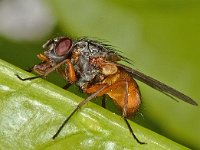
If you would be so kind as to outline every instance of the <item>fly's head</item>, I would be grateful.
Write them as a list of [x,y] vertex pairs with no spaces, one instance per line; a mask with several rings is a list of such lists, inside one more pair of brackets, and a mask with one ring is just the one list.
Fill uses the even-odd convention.
[[45,50],[43,55],[49,60],[55,62],[53,63],[58,63],[62,61],[67,58],[71,54],[72,40],[66,37],[56,37],[58,38],[51,39],[46,42],[43,46],[43,47]]
[[45,50],[42,54],[38,54],[37,56],[42,62],[39,64],[34,66],[33,70],[39,74],[43,75],[46,72],[57,64],[61,62],[71,56],[72,46],[72,40],[66,37],[56,37],[58,38],[51,39],[46,42],[43,46],[43,47]]

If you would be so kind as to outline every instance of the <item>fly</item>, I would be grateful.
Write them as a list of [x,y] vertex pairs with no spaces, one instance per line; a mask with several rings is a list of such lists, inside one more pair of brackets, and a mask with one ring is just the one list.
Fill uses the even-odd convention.
[[47,41],[43,46],[44,50],[45,49],[43,53],[36,55],[41,60],[40,64],[34,66],[31,71],[37,72],[38,76],[27,78],[21,78],[18,74],[17,77],[21,80],[30,80],[42,77],[45,77],[51,73],[51,72],[56,71],[66,80],[71,84],[75,84],[79,87],[86,93],[91,95],[78,104],[74,110],[66,118],[52,138],[55,139],[59,134],[63,128],[73,115],[78,110],[88,102],[94,98],[100,96],[108,95],[121,110],[122,112],[122,116],[128,128],[131,133],[133,138],[140,144],[145,144],[145,142],[140,141],[136,136],[133,131],[127,119],[135,114],[138,110],[140,106],[141,102],[141,98],[140,91],[135,79],[140,81],[174,99],[177,98],[186,102],[193,105],[198,105],[192,98],[161,82],[136,70],[121,64],[117,62],[121,60],[128,62],[130,60],[122,56],[114,49],[109,45],[93,40],[85,38],[73,41],[73,40],[67,37],[59,37]]

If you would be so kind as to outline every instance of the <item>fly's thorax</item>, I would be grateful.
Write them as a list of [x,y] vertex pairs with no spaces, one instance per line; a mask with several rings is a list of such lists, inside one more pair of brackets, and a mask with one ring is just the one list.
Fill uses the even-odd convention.
[[78,78],[77,82],[76,80],[76,85],[80,87],[83,91],[87,86],[88,84],[93,78],[93,74],[92,74],[90,69],[89,66],[87,59],[88,58],[78,55],[80,56],[76,59],[72,59],[72,61],[76,75]]
[[120,60],[116,53],[110,51],[104,47],[100,44],[90,40],[84,39],[82,39],[78,41],[73,43],[73,47],[72,56],[71,60],[74,66],[76,73],[78,77],[78,82],[77,80],[76,84],[83,89],[87,87],[89,85],[101,82],[108,76],[116,74],[118,70],[117,66],[113,63],[111,62]]
[[98,70],[88,70],[87,72],[83,72],[79,74],[79,77],[76,83],[77,87],[78,86],[83,90],[87,89],[88,87],[89,86],[98,82],[100,82],[101,78],[100,80],[99,76],[100,78]]
[[91,65],[100,70],[103,75],[106,76],[112,75],[116,73],[117,73],[118,69],[116,65],[114,63],[107,61],[105,57],[98,56],[96,57],[90,57],[89,61],[90,65]]
[[74,45],[73,48],[78,50],[80,53],[86,57],[92,56],[98,54],[96,55],[101,55],[101,56],[103,55],[99,53],[106,52],[106,49],[100,44],[91,40],[87,39],[81,39],[79,40],[75,42],[74,41]]
[[84,55],[85,57],[89,55],[88,43],[84,41],[78,41],[80,42],[76,42],[73,47],[74,51],[73,49],[73,52],[78,53],[81,55]]
[[74,66],[75,71],[78,77],[78,81],[75,83],[82,89],[86,88],[89,83],[93,81],[96,75],[98,74],[99,70],[93,66],[89,63],[89,59],[95,52],[91,50],[88,42],[83,40],[84,41],[79,41],[75,43],[74,43],[71,60]]

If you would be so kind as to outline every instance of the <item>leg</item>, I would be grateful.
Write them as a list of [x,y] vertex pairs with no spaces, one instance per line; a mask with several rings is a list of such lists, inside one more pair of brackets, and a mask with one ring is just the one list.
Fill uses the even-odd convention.
[[41,75],[35,76],[34,77],[22,78],[17,74],[16,75],[19,79],[23,81],[36,79],[39,78],[43,78],[45,76]]
[[66,80],[68,80],[71,84],[75,82],[77,80],[74,68],[70,60],[68,59],[66,59],[66,65],[67,65],[63,71],[62,68],[57,68],[56,71]]
[[[23,81],[28,80],[32,80],[37,78],[41,78],[43,76],[38,75],[40,76],[31,77],[27,78],[21,78],[17,73],[16,75],[19,79]],[[31,72],[33,71],[33,67],[31,67],[27,69],[24,71]]]
[[134,139],[140,144],[146,144],[148,143],[142,142],[137,138],[132,129],[128,121],[124,116],[123,118],[127,125],[129,129],[129,130],[131,133]]
[[126,80],[125,84],[126,83],[125,89],[124,102],[123,114],[123,118],[127,125],[129,130],[131,133],[134,139],[140,144],[147,144],[145,142],[141,142],[136,136],[133,131],[127,119],[127,113],[128,99],[128,83]]
[[76,111],[80,109],[80,108],[91,100],[95,97],[105,88],[107,87],[105,86],[103,86],[103,87],[94,93],[84,100],[77,105],[77,106],[72,112],[65,120],[55,134],[52,138],[53,139],[55,139],[61,131],[66,124]]
[[56,65],[51,68],[44,73],[46,74],[35,76],[35,77],[21,78],[17,73],[16,75],[19,79],[23,81],[28,80],[33,80],[34,79],[46,77],[48,74],[52,72],[66,62],[66,60],[63,61]]
[[67,90],[71,85],[72,84],[68,83],[63,87],[62,88]]
[[103,95],[102,98],[102,107],[105,108],[106,108],[106,95]]
[[31,72],[33,71],[33,67],[30,67],[24,71]]
[[[106,87],[105,89],[100,92],[99,92],[98,96],[103,96],[101,95],[107,94],[114,100],[115,98],[115,102],[117,102],[123,100],[124,100],[124,105],[117,104],[120,106],[122,106],[123,110],[123,116],[122,116],[128,127],[128,128],[132,135],[135,140],[140,144],[145,144],[145,143],[140,141],[136,136],[133,131],[127,119],[128,113],[129,113],[130,116],[130,112],[128,112],[127,114],[128,104],[128,99],[129,89],[129,85],[128,81],[118,81],[111,85]],[[96,85],[89,87],[91,88],[86,89],[86,93],[92,93],[96,91],[105,84],[99,84],[101,85]]]
[[67,66],[65,71],[65,75],[66,73],[68,75],[68,79],[71,84],[75,82],[76,81],[77,81],[76,75],[75,72],[74,67],[69,59],[66,59],[66,62]]
[[57,72],[66,80],[68,80],[68,79],[67,75],[66,75],[64,70],[61,68],[57,68],[56,71]]

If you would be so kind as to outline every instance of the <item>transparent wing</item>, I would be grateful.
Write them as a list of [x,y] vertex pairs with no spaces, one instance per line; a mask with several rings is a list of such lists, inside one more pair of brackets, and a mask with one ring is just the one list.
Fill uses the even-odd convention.
[[190,104],[198,106],[196,105],[198,105],[193,99],[186,95],[167,85],[155,79],[140,72],[134,69],[128,67],[124,65],[116,63],[117,66],[124,69],[132,75],[132,77],[142,82],[159,91],[172,98],[173,97],[175,97],[186,102]]

